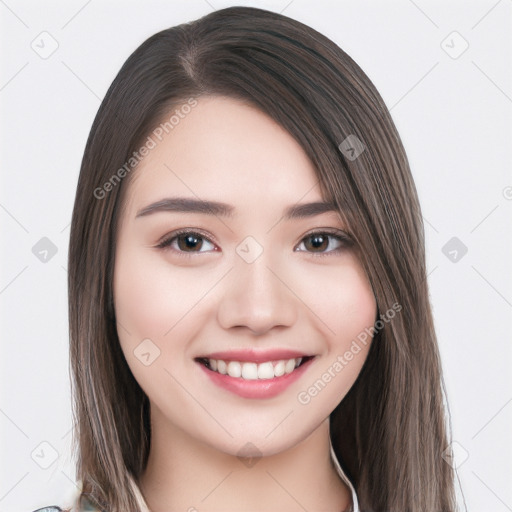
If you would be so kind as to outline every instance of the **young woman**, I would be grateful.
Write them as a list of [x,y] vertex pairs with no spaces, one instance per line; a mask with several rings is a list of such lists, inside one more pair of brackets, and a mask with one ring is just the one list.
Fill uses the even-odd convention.
[[442,373],[428,293],[421,211],[404,148],[384,101],[362,69],[333,42],[309,27],[282,15],[255,8],[231,7],[153,35],[130,56],[111,85],[94,121],[84,154],[72,220],[69,259],[69,313],[76,424],[77,476],[82,490],[71,510],[136,511],[456,511],[453,470],[441,455],[450,443],[443,402]]

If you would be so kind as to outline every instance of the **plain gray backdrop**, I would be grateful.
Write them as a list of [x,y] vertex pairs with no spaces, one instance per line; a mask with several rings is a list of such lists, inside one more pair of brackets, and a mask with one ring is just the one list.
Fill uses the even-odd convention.
[[1,172],[0,215],[2,246],[0,285],[1,318],[0,469],[0,511],[27,512],[44,505],[64,504],[75,490],[74,460],[70,450],[72,422],[68,354],[67,295],[67,253],[70,221],[81,158],[90,128],[104,94],[127,57],[148,37],[159,31],[230,5],[250,5],[280,12],[307,24],[331,38],[359,64],[375,84],[389,108],[405,145],[420,198],[424,218],[430,291],[451,413],[454,442],[452,459],[470,512],[512,511],[512,384],[511,380],[512,260],[512,127],[512,73],[511,0],[449,1],[350,1],[300,0],[233,2],[216,0],[162,1],[120,1],[80,0],[53,2],[0,0],[1,38]]

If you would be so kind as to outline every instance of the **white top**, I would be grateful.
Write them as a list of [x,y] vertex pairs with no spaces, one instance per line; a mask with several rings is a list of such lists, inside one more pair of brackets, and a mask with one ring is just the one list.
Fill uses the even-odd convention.
[[[351,512],[360,512],[358,502],[357,495],[353,486],[351,482],[346,475],[342,469],[337,458],[332,445],[332,442],[330,442],[330,451],[333,462],[341,479],[348,485],[351,491],[352,499],[352,507]],[[141,493],[139,488],[133,479],[130,479],[133,491],[137,499],[139,507],[141,512],[150,512],[148,507]]]

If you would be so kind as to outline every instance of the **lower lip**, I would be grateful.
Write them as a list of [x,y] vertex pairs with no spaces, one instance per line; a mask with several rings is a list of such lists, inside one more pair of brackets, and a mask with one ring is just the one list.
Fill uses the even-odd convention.
[[297,368],[292,372],[279,377],[275,377],[271,379],[260,379],[248,380],[241,378],[236,378],[225,375],[209,369],[204,364],[197,362],[213,383],[221,387],[244,398],[257,399],[271,398],[281,393],[301,377],[315,358],[313,357]]

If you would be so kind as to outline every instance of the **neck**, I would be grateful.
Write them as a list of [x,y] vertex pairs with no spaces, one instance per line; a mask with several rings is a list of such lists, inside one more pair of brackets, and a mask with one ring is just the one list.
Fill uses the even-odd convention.
[[340,478],[331,460],[328,418],[305,439],[298,444],[277,454],[253,459],[242,459],[235,455],[224,453],[189,436],[182,430],[165,423],[161,417],[157,418],[158,412],[152,407],[152,419],[151,446],[147,466],[139,481],[141,491],[151,512],[187,511],[230,512],[268,512],[278,510],[285,512],[321,511],[341,512],[349,509],[352,502],[350,489]]

